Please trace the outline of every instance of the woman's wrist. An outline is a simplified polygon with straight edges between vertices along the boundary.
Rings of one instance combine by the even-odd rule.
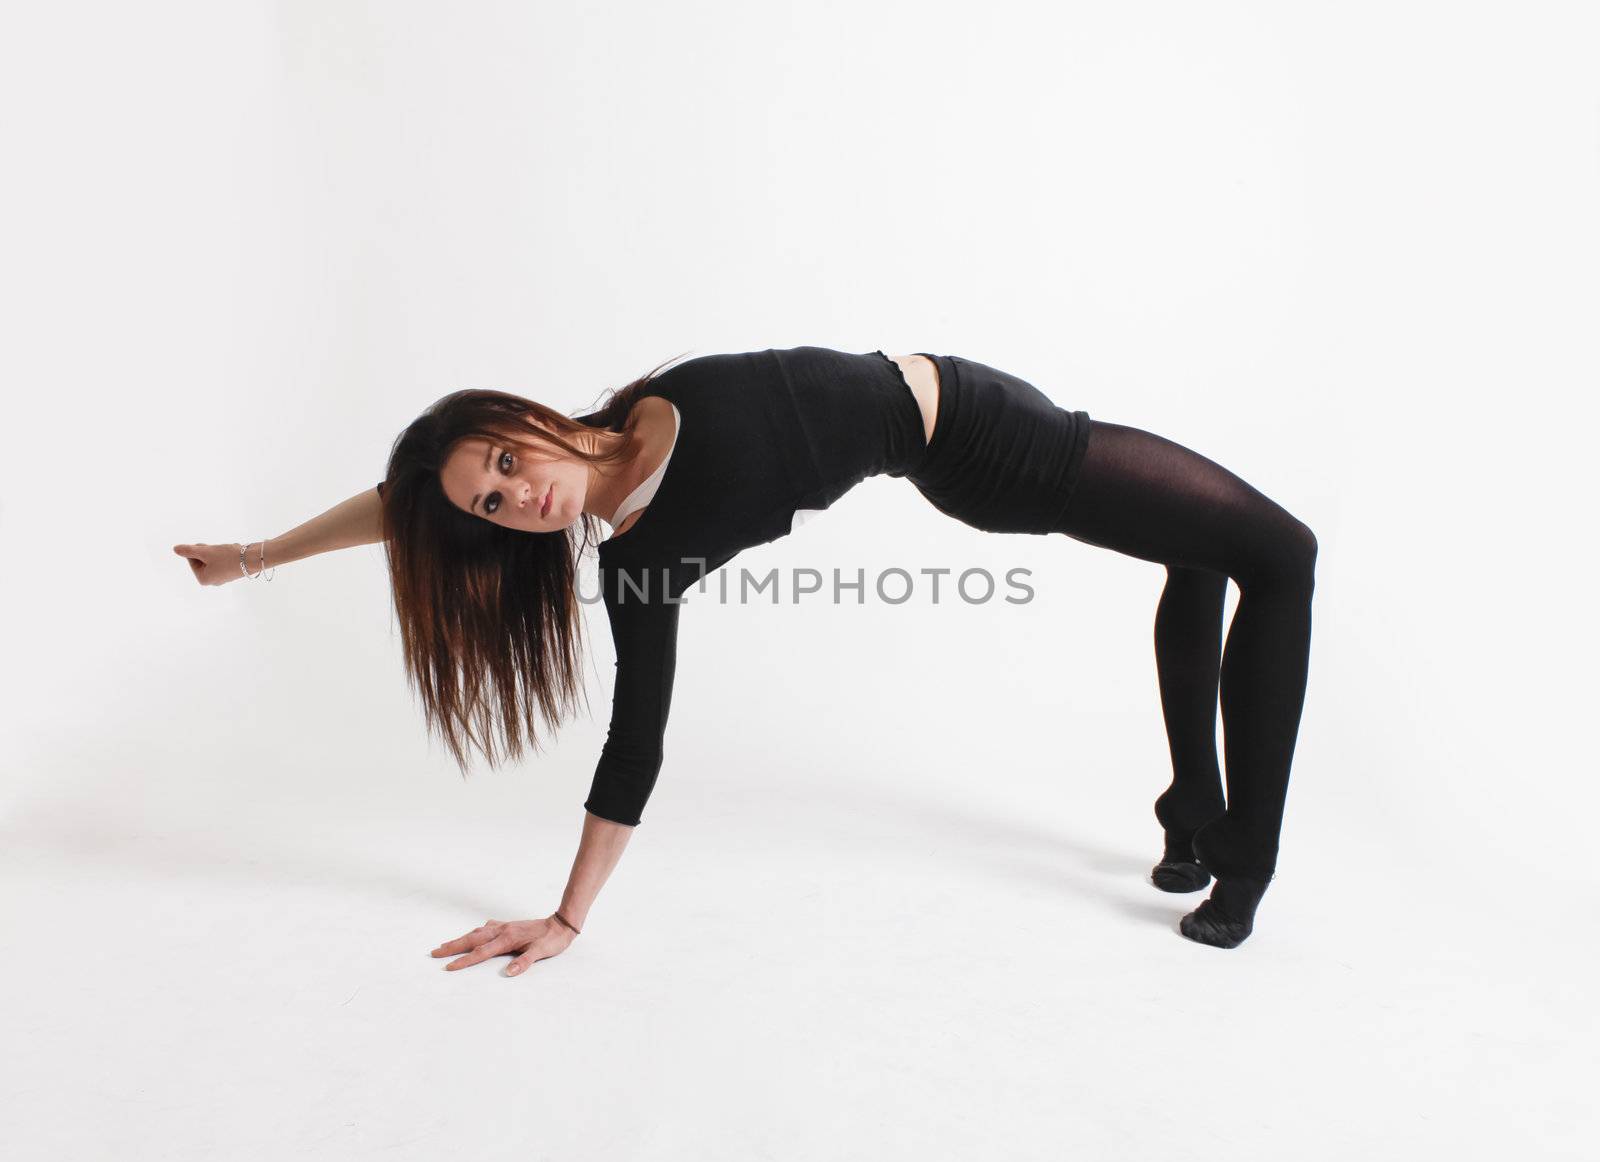
[[[569,931],[575,936],[581,934],[580,928],[569,920],[563,913],[561,909],[558,909],[552,914],[552,918],[560,925]]]
[[[242,575],[251,579],[263,577],[270,581],[275,574],[275,568],[272,573],[268,572],[266,556],[267,542],[248,542],[240,545],[239,566]]]

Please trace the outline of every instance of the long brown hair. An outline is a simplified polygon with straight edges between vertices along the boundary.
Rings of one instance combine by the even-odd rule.
[[[625,456],[638,420],[632,405],[670,359],[607,396],[598,410],[570,418],[540,403],[493,389],[465,389],[440,398],[399,434],[389,455],[382,493],[382,531],[408,681],[421,700],[428,729],[439,733],[465,777],[468,745],[478,747],[491,767],[522,756],[525,744],[542,751],[538,718],[553,731],[581,700],[582,625],[576,578],[581,553],[598,540],[597,519],[585,513],[569,528],[550,533],[531,533],[505,528],[461,510],[445,497],[439,472],[460,442],[476,437],[524,451],[541,442],[591,464],[613,463]],[[626,435],[611,452],[589,453],[570,439],[593,427]]]

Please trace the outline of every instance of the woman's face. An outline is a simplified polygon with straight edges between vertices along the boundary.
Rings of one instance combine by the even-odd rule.
[[[459,444],[440,471],[440,482],[449,501],[466,512],[501,526],[527,532],[555,532],[572,525],[583,512],[589,476],[587,464],[555,448],[541,445],[532,453],[475,437]]]

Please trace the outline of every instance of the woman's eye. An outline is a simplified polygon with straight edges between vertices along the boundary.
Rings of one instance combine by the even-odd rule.
[[[499,467],[503,474],[509,474],[513,466],[513,457],[509,450],[503,450],[498,460]],[[492,514],[497,511],[501,497],[499,493],[495,492],[490,494],[484,501],[484,510],[486,514]]]

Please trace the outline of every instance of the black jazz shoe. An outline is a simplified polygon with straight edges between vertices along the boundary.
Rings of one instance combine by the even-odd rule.
[[[1252,933],[1254,915],[1269,882],[1265,880],[1229,877],[1218,879],[1211,896],[1179,921],[1180,934],[1191,940],[1220,948],[1231,949],[1242,943]]]
[[[1176,839],[1169,834],[1165,838],[1165,850],[1162,859],[1151,871],[1150,880],[1159,890],[1172,893],[1189,893],[1204,889],[1211,881],[1211,875],[1196,860],[1188,839]]]

